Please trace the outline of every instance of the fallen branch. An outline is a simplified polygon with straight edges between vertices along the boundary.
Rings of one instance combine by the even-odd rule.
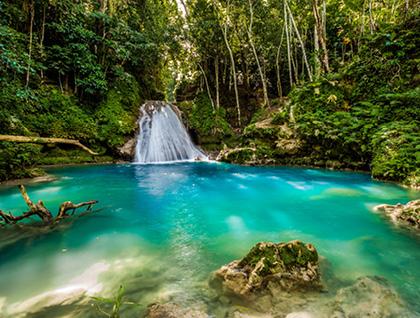
[[[86,211],[91,210],[91,207],[99,201],[93,200],[76,204],[75,204],[70,201],[63,202],[59,207],[58,215],[54,218],[52,214],[45,206],[44,204],[40,199],[35,205],[32,201],[27,193],[25,188],[23,185],[19,185],[18,188],[21,193],[24,200],[28,206],[30,210],[26,212],[19,216],[15,216],[11,213],[7,213],[1,210],[0,211],[0,221],[4,220],[0,224],[14,224],[24,219],[31,217],[35,215],[39,217],[44,224],[52,224],[56,223],[62,219],[69,217],[74,214],[76,209],[87,206]],[[72,211],[71,215],[67,213],[70,209]]]
[[[72,139],[58,138],[35,137],[26,136],[4,135],[0,135],[0,141],[14,142],[25,143],[54,144],[56,143],[65,144],[69,144],[74,145],[82,149],[92,155],[98,155],[98,154],[82,144],[77,140]]]

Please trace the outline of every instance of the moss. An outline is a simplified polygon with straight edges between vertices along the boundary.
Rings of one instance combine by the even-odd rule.
[[[273,243],[259,243],[253,247],[245,257],[237,264],[241,267],[249,267],[254,268],[259,262],[263,261],[263,266],[260,270],[260,275],[269,275],[278,272],[283,266],[286,268],[305,266],[309,263],[317,264],[318,260],[318,255],[316,250],[312,245],[303,243],[299,241],[290,241],[292,242],[275,244]]]
[[[274,113],[273,117],[272,115],[271,123],[277,125],[281,125],[287,122],[288,120],[288,113],[285,111],[280,111],[275,113]]]
[[[215,139],[219,142],[225,138],[230,136],[233,134],[232,129],[226,119],[226,113],[224,107],[214,110],[206,94],[199,94],[193,102],[183,102],[178,104],[178,106],[185,116],[188,128],[194,131],[198,136],[199,143],[206,143],[206,139],[210,138],[213,140],[209,143],[214,143]]]
[[[228,152],[223,158],[223,161],[230,163],[246,164],[254,160],[255,156],[255,149],[251,148],[238,148]]]
[[[95,116],[97,120],[98,130],[98,139],[108,147],[114,151],[120,146],[123,145],[127,137],[128,136],[132,135],[137,128],[138,111],[140,106],[140,96],[138,86],[134,79],[128,77],[127,79],[119,81],[115,84],[113,88],[109,91],[105,100],[96,111]]]
[[[251,139],[263,139],[274,140],[277,138],[279,131],[279,127],[271,127],[273,126],[265,127],[260,127],[256,125],[258,124],[252,124],[247,126],[244,130],[243,137],[248,140]]]
[[[318,257],[317,253],[315,249],[311,250],[304,244],[298,241],[290,242],[291,243],[284,244],[279,247],[279,254],[281,259],[286,267],[297,266],[295,265],[305,266],[309,262],[313,263],[318,261]]]

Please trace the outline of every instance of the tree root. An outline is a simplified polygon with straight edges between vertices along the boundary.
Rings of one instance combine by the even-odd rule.
[[[58,214],[54,217],[50,211],[45,207],[44,203],[40,199],[35,205],[31,200],[27,193],[25,188],[22,184],[18,186],[24,200],[28,206],[30,210],[26,212],[19,216],[15,216],[11,213],[7,213],[0,210],[0,225],[16,224],[18,222],[27,218],[29,218],[35,215],[41,219],[44,224],[53,224],[63,219],[74,215],[76,209],[87,206],[86,211],[91,210],[92,206],[98,202],[97,200],[93,200],[76,204],[75,204],[70,201],[63,202],[59,207]],[[70,210],[72,210],[71,214],[66,213]]]

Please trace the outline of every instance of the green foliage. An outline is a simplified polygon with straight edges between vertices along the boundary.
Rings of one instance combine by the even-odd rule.
[[[111,89],[107,95],[106,100],[100,105],[95,114],[97,120],[97,124],[99,128],[99,135],[98,139],[108,147],[113,150],[117,147],[122,145],[125,140],[125,136],[132,134],[136,128],[136,123],[140,101],[139,89],[137,84],[134,79],[129,77],[124,81],[120,81],[116,83],[114,88]]]
[[[275,113],[272,117],[271,123],[275,125],[281,125],[287,122],[288,120],[289,115],[286,111],[282,110]]]
[[[124,300],[125,288],[121,285],[118,290],[114,297],[110,298],[98,297],[91,297],[95,302],[94,306],[98,312],[102,315],[106,317],[113,318],[120,318],[121,316],[120,312],[122,306],[127,305],[136,305],[135,303],[126,301]],[[106,312],[102,307],[111,308]]]
[[[218,110],[214,110],[208,97],[204,92],[203,94],[198,95],[192,104],[180,106],[181,110],[187,115],[190,128],[196,131],[199,136],[215,136],[219,138],[225,137],[231,135],[232,133],[231,127],[225,118],[226,114],[224,109],[221,106]]]
[[[1,38],[0,47],[0,82],[6,79],[9,73],[20,75],[27,71],[28,55],[26,52],[25,44],[24,40],[25,38],[23,34],[18,32],[12,28],[6,26],[0,25],[0,40]]]
[[[409,183],[419,183],[420,171],[420,122],[393,122],[381,126],[373,136],[372,141],[373,148],[372,171],[373,176],[379,178],[396,181],[405,181]],[[413,179],[417,176],[417,180]]]
[[[416,84],[417,79],[411,75],[417,72],[418,65],[414,61],[419,57],[413,46],[418,44],[418,37],[413,36],[413,30],[406,27],[411,21],[407,21],[403,24],[376,34],[371,40],[361,48],[361,52],[337,75],[331,74],[313,83],[294,89],[290,95],[296,122],[296,131],[299,137],[305,141],[308,155],[344,163],[348,166],[371,166],[373,177],[409,183],[418,183],[419,144],[420,98],[420,90]]]
[[[30,177],[34,176],[34,172],[35,171],[31,170],[39,158],[42,146],[38,145],[26,144],[18,144],[6,142],[2,142],[0,145],[0,180],[7,180],[17,178]]]

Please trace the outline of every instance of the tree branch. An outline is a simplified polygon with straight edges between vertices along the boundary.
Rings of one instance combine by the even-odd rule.
[[[73,215],[76,209],[87,206],[87,211],[91,209],[92,206],[98,202],[97,200],[93,200],[76,204],[75,204],[70,201],[63,202],[60,206],[57,216],[54,218],[49,210],[45,207],[44,203],[40,199],[35,205],[30,198],[26,191],[25,187],[22,185],[18,186],[24,200],[30,209],[30,211],[26,212],[19,216],[15,216],[11,213],[7,213],[1,210],[0,211],[0,225],[14,224],[17,222],[30,217],[34,215],[38,216],[43,222],[45,224],[52,224],[70,216],[66,211],[73,210],[71,215]]]

